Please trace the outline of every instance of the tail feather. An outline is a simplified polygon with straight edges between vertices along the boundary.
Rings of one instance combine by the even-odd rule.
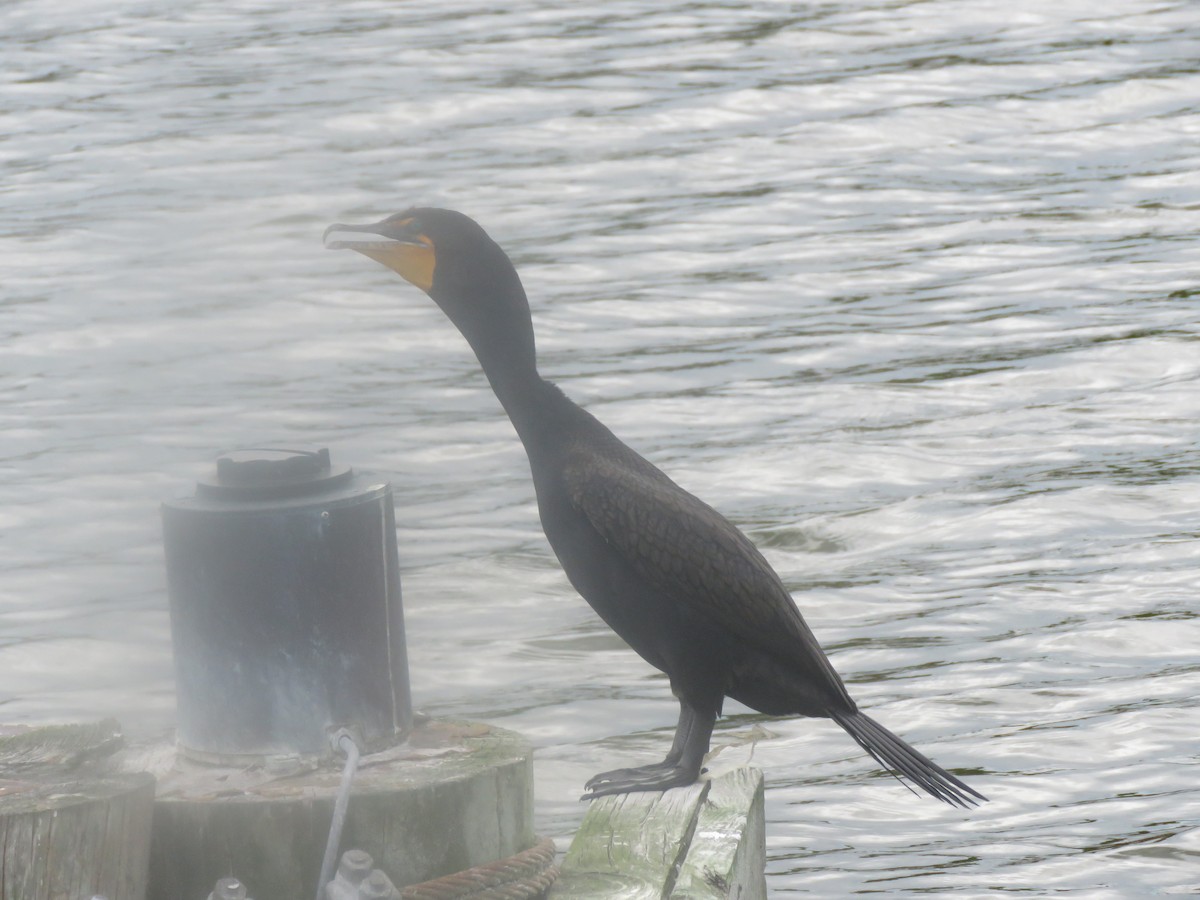
[[[910,782],[939,800],[963,808],[973,807],[988,799],[942,768],[864,713],[856,711],[852,713],[831,712],[830,716],[875,760],[911,790]]]

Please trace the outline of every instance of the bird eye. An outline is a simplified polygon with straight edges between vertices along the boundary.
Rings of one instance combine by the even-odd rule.
[[[389,230],[397,239],[404,240],[423,239],[423,231],[419,222],[415,217],[401,214],[388,221]]]

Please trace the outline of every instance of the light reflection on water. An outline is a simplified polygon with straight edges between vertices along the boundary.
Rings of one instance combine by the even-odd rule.
[[[969,816],[909,798],[827,722],[765,721],[733,706],[718,735],[720,765],[751,760],[767,771],[771,893],[942,892],[965,897],[1017,892],[1115,898],[1197,889],[1196,514],[1200,501],[1196,216],[1200,19],[1191,3],[834,3],[802,8],[724,3],[569,6],[198,4],[172,11],[151,2],[41,4],[28,0],[0,9],[4,46],[3,400],[0,463],[0,719],[33,721],[114,712],[136,731],[168,723],[172,704],[157,503],[185,492],[217,449],[269,440],[330,444],[340,460],[388,474],[396,489],[416,702],[433,712],[483,718],[528,734],[537,746],[539,829],[565,839],[580,818],[579,785],[596,770],[661,756],[675,715],[665,683],[613,638],[572,593],[540,535],[524,456],[463,343],[433,307],[386,272],[318,247],[323,226],[427,202],[464,208],[511,250],[532,297],[544,372],[680,481],[739,522],[763,545],[863,705],[946,765],[963,768],[994,802]]]

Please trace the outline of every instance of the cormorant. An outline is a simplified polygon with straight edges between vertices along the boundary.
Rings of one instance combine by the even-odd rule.
[[[372,225],[331,225],[324,235],[328,249],[350,248],[389,267],[430,296],[468,341],[527,451],[543,529],[568,578],[601,618],[645,660],[667,674],[681,710],[671,750],[661,763],[600,773],[588,781],[586,798],[688,785],[697,779],[726,695],[764,713],[832,718],[883,767],[947,803],[967,807],[985,798],[859,710],[781,581],[751,541],[718,512],[684,490],[538,373],[530,309],[518,274],[508,257],[474,220],[456,211],[413,207]]]

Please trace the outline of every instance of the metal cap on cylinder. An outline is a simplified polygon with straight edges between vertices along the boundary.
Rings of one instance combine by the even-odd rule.
[[[265,448],[252,448],[231,451],[219,457],[216,462],[215,479],[199,478],[197,485],[197,494],[209,497],[236,500],[271,499],[290,499],[346,485],[353,477],[353,470],[348,467],[333,467],[328,449],[308,450]]]
[[[162,509],[177,686],[178,736],[181,749],[195,759],[239,764],[274,756],[330,756],[330,731],[345,727],[359,736],[366,751],[394,744],[411,726],[411,705],[391,486],[365,474],[332,465],[328,450],[253,448],[229,452],[218,459],[214,476],[200,479],[194,496],[166,502]]]

